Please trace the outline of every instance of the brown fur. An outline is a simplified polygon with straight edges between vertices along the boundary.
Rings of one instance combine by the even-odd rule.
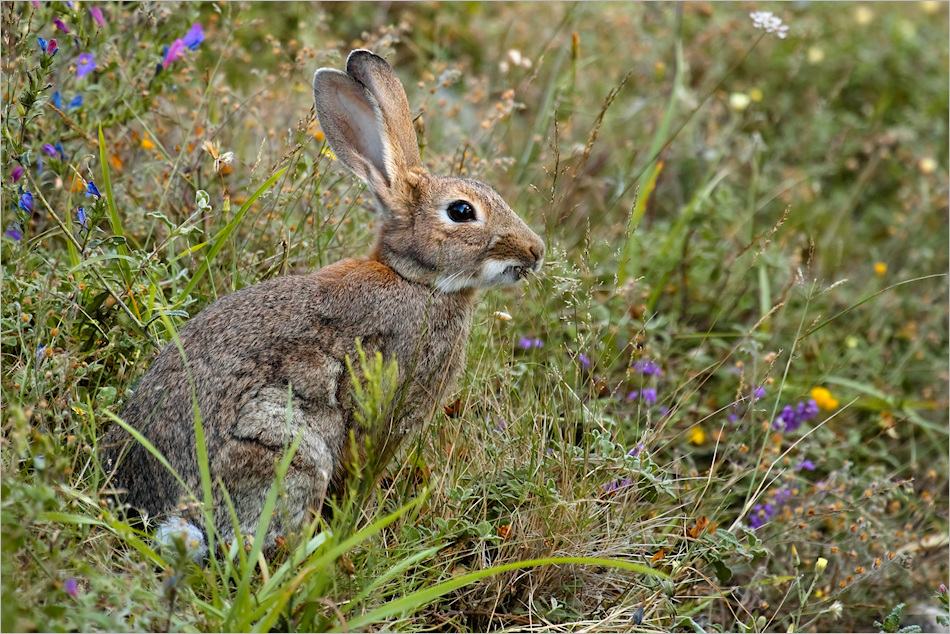
[[[318,116],[333,150],[344,164],[367,182],[380,204],[381,224],[375,250],[369,260],[345,259],[307,276],[288,276],[251,286],[216,301],[184,325],[179,334],[184,358],[174,343],[165,346],[137,387],[121,415],[161,452],[191,490],[200,496],[200,478],[194,429],[195,404],[203,421],[212,479],[215,525],[224,540],[234,539],[231,516],[219,483],[226,487],[244,534],[254,534],[278,462],[298,433],[303,436],[285,480],[281,513],[273,520],[267,541],[298,528],[311,511],[320,511],[325,495],[342,487],[351,434],[361,444],[365,431],[355,422],[346,357],[357,363],[356,340],[369,356],[379,352],[398,363],[399,410],[392,412],[391,425],[371,444],[388,455],[411,428],[430,414],[454,388],[462,367],[476,291],[483,286],[511,284],[540,267],[545,246],[492,189],[478,182],[428,174],[421,166],[404,91],[387,63],[368,51],[354,51],[347,63],[348,74],[322,68],[313,79]],[[171,473],[118,426],[109,431],[103,442],[104,467],[131,506],[159,516],[178,514],[185,491]],[[479,209],[479,222],[454,224],[445,219],[445,205],[462,198]],[[356,111],[375,115],[355,122],[348,118]],[[287,425],[288,385],[292,415]]]

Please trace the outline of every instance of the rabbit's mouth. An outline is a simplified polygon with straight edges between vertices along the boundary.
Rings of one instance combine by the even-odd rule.
[[[503,261],[489,261],[484,264],[482,274],[482,282],[483,286],[504,286],[513,285],[518,283],[525,279],[537,269],[539,262],[529,265],[522,262],[511,260],[505,260]]]

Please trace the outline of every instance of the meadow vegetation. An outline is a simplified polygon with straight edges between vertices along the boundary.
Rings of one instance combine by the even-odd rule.
[[[2,4],[2,152],[2,630],[362,631],[894,631],[946,622],[948,567],[948,13],[947,4],[701,3],[176,3],[9,2]],[[355,475],[351,495],[271,558],[235,542],[197,566],[182,548],[158,550],[150,538],[154,526],[133,521],[113,503],[96,445],[158,350],[188,318],[224,294],[274,276],[303,273],[370,249],[374,219],[371,198],[329,151],[314,117],[310,84],[315,68],[342,66],[348,51],[367,47],[389,59],[406,86],[425,161],[432,171],[468,175],[492,184],[547,243],[544,272],[522,288],[484,293],[477,312],[461,391],[386,466]],[[386,397],[385,363],[353,359],[368,419]]]

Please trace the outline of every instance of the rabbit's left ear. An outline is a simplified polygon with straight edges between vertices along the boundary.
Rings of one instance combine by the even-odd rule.
[[[326,138],[338,159],[365,182],[386,210],[397,213],[401,206],[396,202],[406,197],[415,172],[423,169],[407,99],[401,84],[386,61],[367,50],[355,50],[348,57],[346,73],[333,69],[321,69],[316,72],[313,82],[316,113]]]

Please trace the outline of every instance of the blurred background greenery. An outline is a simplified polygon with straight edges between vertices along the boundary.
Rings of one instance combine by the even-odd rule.
[[[348,627],[410,630],[854,631],[935,625],[946,609],[948,534],[948,13],[946,3],[173,3],[9,2],[3,4],[2,527],[4,630],[323,630]],[[276,275],[302,273],[370,249],[374,217],[369,198],[327,151],[313,114],[310,81],[316,67],[340,67],[357,46],[385,55],[405,84],[427,167],[487,181],[546,239],[549,256],[543,275],[523,289],[485,293],[475,319],[467,375],[455,405],[429,422],[390,468],[370,502],[348,509],[365,534],[334,523],[325,542],[291,540],[283,559],[200,567],[150,548],[146,527],[130,525],[108,499],[108,483],[95,458],[95,443],[169,334],[162,313],[178,325],[222,294]],[[664,580],[606,565],[552,565],[501,571],[503,565],[534,558],[594,556],[653,567]],[[774,12],[771,33],[749,14]],[[376,525],[398,508],[406,514]]]

